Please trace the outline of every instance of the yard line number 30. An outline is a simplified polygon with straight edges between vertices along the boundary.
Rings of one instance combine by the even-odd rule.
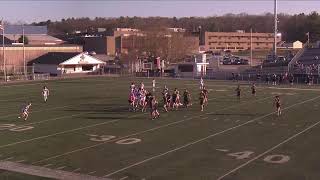
[[[33,126],[16,125],[14,124],[0,124],[0,130],[7,130],[15,132],[20,132],[30,130],[34,128]]]
[[[91,138],[88,140],[98,142],[104,142],[109,141],[116,138],[116,136],[110,135],[101,135],[89,134],[87,135]],[[116,144],[127,145],[135,144],[141,142],[141,139],[135,138],[124,138],[126,139],[121,139],[115,142]]]

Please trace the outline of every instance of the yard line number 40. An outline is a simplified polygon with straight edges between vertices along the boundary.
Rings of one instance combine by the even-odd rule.
[[[89,134],[87,135],[91,138],[88,140],[98,142],[104,142],[109,141],[116,138],[116,136],[110,135],[99,135]],[[127,145],[135,144],[141,142],[141,139],[133,138],[124,138],[126,139],[122,139],[115,142],[116,144]]]
[[[264,158],[263,161],[270,163],[277,164],[282,164],[288,162],[290,159],[290,157],[286,155],[281,155],[282,154],[278,155],[269,155]],[[234,157],[239,160],[244,159],[250,158],[251,155],[255,153],[252,151],[243,151],[241,152],[229,153],[226,155]]]

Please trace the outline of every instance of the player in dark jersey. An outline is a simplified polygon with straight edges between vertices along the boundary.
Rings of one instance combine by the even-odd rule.
[[[205,92],[204,94],[203,89],[200,93],[199,97],[200,103],[200,107],[202,112],[204,110],[204,106],[205,96]]]
[[[282,115],[281,114],[281,105],[280,98],[277,94],[277,96],[275,96],[274,104],[276,108],[277,117],[278,116]]]
[[[251,91],[253,96],[256,96],[256,86],[254,82],[251,87]]]
[[[235,91],[236,91],[237,97],[239,101],[241,97],[241,90],[240,85],[238,85]]]
[[[164,90],[162,93],[163,97],[163,105],[165,112],[168,112],[168,110],[170,106],[170,95],[168,91]]]
[[[208,91],[204,85],[203,87],[203,92],[205,96],[204,103],[206,105],[208,105]]]
[[[183,94],[183,103],[186,108],[190,106],[191,100],[191,96],[188,90],[186,88]]]
[[[158,101],[157,101],[155,96],[152,96],[151,105],[151,115],[152,119],[154,119],[160,117],[160,115],[157,108],[158,108]]]
[[[172,108],[177,110],[178,108],[178,104],[179,106],[178,101],[178,93],[176,92],[178,92],[176,88],[175,89],[171,97],[172,97],[172,103],[171,101],[172,105]]]

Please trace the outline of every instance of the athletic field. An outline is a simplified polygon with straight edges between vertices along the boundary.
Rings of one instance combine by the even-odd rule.
[[[228,180],[320,180],[320,174],[320,138],[320,88],[316,87],[297,86],[291,87],[284,86],[270,87],[258,85],[256,98],[252,96],[249,85],[241,85],[242,95],[240,102],[235,95],[236,83],[220,81],[205,81],[209,94],[209,103],[201,113],[198,99],[199,89],[199,80],[189,80],[156,79],[157,83],[156,93],[160,104],[161,118],[151,121],[149,113],[135,112],[128,112],[128,94],[131,81],[129,78],[101,78],[70,79],[54,81],[1,85],[0,90],[0,180],[32,180],[57,178],[64,179],[102,179],[125,180],[207,180],[223,179]],[[165,84],[172,91],[176,87],[182,93],[185,87],[192,93],[192,106],[188,109],[181,109],[164,113],[162,109],[162,98],[160,94]],[[29,101],[32,101],[31,113],[27,122],[17,118],[22,105]],[[283,109],[281,117],[276,117],[273,103],[275,94],[280,94]],[[43,85],[47,85],[50,90],[48,103],[43,102],[41,93]],[[135,79],[136,84],[144,81],[146,89],[150,89],[152,79]]]

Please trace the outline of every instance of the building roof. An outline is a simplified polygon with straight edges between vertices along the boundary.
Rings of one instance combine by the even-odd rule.
[[[66,60],[70,59],[75,56],[79,54],[78,52],[50,52],[48,53],[43,55],[29,62],[28,61],[28,65],[37,64],[53,64],[57,65],[61,63],[66,61]]]
[[[105,54],[89,54],[92,56],[96,58],[105,62],[108,61],[114,60],[115,58],[116,57],[109,56]]]
[[[33,34],[29,34],[31,35],[26,35],[26,37],[27,37],[29,41],[44,41],[57,42],[61,42],[63,41],[59,39],[49,35],[45,35]],[[17,40],[19,39],[21,35],[9,34],[5,34],[5,37],[9,38],[11,40]]]
[[[12,41],[5,36],[4,39],[4,44],[6,44],[7,45],[8,44],[12,44]],[[4,36],[0,35],[0,45],[2,45],[3,43],[3,37]]]
[[[104,64],[106,63],[96,58],[85,53],[73,52],[50,52],[37,58],[29,62],[28,65],[37,64],[41,64],[60,65],[69,65],[88,64]]]
[[[24,32],[26,35],[31,34],[39,34],[37,35],[44,34],[48,34],[47,26],[38,26],[26,25],[28,26],[24,26]],[[22,25],[6,25],[5,28],[5,34],[22,34]]]

